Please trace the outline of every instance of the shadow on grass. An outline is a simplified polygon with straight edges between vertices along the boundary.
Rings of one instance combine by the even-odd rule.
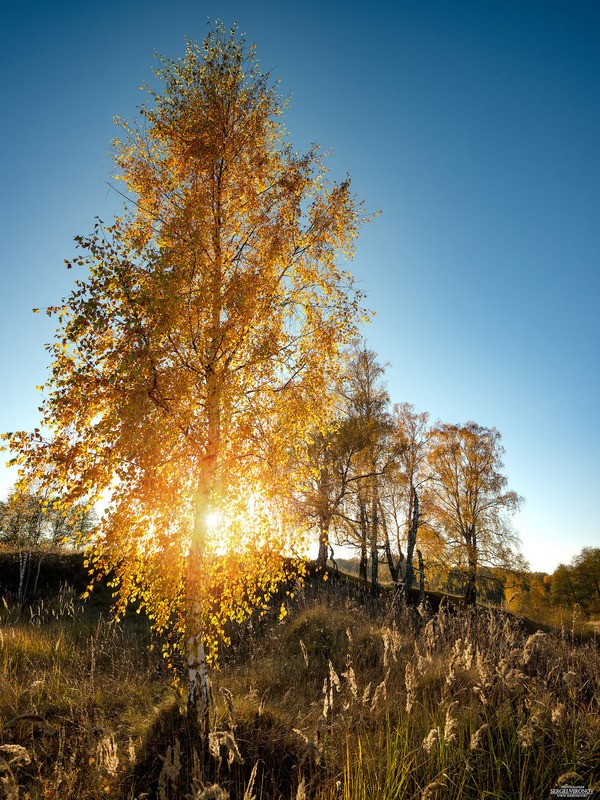
[[[234,729],[223,731],[233,735],[242,760],[228,760],[228,748],[221,744],[219,760],[210,753],[187,716],[174,703],[160,712],[136,759],[136,763],[123,783],[123,798],[143,798],[147,800],[168,800],[196,795],[202,785],[207,788],[216,784],[229,795],[230,800],[243,800],[253,772],[256,766],[254,787],[251,793],[258,800],[288,800],[296,795],[299,783],[304,778],[307,798],[311,797],[312,789],[323,777],[323,769],[319,763],[318,748],[310,743],[270,712],[251,711],[237,720]],[[221,797],[215,789],[215,798]]]

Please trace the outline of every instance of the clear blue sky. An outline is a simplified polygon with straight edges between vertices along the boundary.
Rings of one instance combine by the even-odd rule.
[[[203,39],[209,18],[238,24],[292,102],[286,121],[298,150],[313,141],[335,150],[330,163],[338,178],[350,173],[355,190],[380,217],[362,232],[353,270],[377,317],[367,332],[369,343],[389,366],[388,385],[393,401],[408,401],[447,423],[471,420],[500,429],[506,450],[505,465],[511,486],[528,501],[515,521],[532,568],[551,571],[585,546],[600,546],[599,370],[600,154],[600,4],[595,0],[378,2],[189,2],[58,1],[10,3],[3,12],[0,39],[2,190],[0,262],[1,431],[34,428],[40,398],[34,386],[43,382],[53,321],[29,309],[55,304],[69,291],[72,275],[62,264],[74,251],[72,236],[90,231],[95,214],[108,221],[121,205],[107,187],[114,114],[130,119],[144,96],[137,88],[152,77],[153,52],[182,55],[185,37]],[[0,466],[0,497],[15,478]]]

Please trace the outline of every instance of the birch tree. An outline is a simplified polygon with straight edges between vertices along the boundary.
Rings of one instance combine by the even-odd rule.
[[[308,485],[303,487],[300,499],[300,511],[318,532],[318,550],[315,562],[317,569],[324,569],[331,551],[331,536],[335,529],[339,529],[344,516],[344,503],[356,484],[357,477],[354,470],[354,462],[364,445],[364,440],[353,419],[341,417],[338,413],[338,418],[331,420],[324,430],[315,431],[309,438],[304,456],[310,469]]]
[[[378,362],[376,353],[362,342],[354,348],[345,378],[343,391],[347,410],[347,423],[354,432],[350,440],[354,442],[355,449],[352,461],[352,471],[347,483],[351,489],[346,493],[345,536],[343,542],[356,546],[360,553],[359,576],[366,581],[368,559],[371,566],[371,581],[374,587],[378,584],[379,549],[382,531],[381,491],[383,476],[392,471],[396,452],[392,437],[392,428],[389,410],[389,395],[383,379],[384,367]]]
[[[291,451],[325,419],[342,349],[356,334],[356,324],[364,313],[342,260],[350,257],[364,210],[351,193],[349,181],[332,182],[317,146],[300,155],[290,147],[283,121],[284,104],[240,35],[217,26],[200,46],[189,42],[183,59],[161,59],[156,74],[161,88],[148,90],[139,125],[123,122],[115,147],[117,170],[131,204],[110,226],[98,222],[92,234],[76,238],[82,253],[67,266],[81,269],[73,291],[57,311],[60,325],[50,349],[53,371],[45,389],[42,430],[12,434],[7,438],[25,475],[41,475],[61,485],[65,502],[110,498],[95,539],[92,560],[98,573],[113,569],[118,578],[120,607],[135,599],[146,609],[154,625],[187,652],[189,703],[205,730],[208,718],[207,662],[214,660],[230,619],[241,619],[266,599],[283,575],[284,558],[297,550],[300,527],[287,500],[304,475],[289,468]]]
[[[396,532],[396,547],[400,561],[395,566],[391,548],[391,542],[386,535],[385,548],[392,578],[396,583],[403,573],[405,598],[409,601],[415,577],[413,562],[422,512],[419,508],[419,498],[422,487],[428,479],[427,458],[430,430],[428,425],[429,415],[425,412],[418,412],[410,403],[394,404],[392,423],[393,427],[393,437],[396,447],[395,468],[391,476],[390,486],[386,496],[386,508],[391,526]],[[401,542],[406,541],[406,558],[402,552]],[[399,567],[403,562],[404,570]]]
[[[515,568],[522,567],[518,538],[511,528],[506,517],[519,507],[521,499],[515,492],[507,490],[507,479],[503,473],[501,436],[495,428],[482,427],[471,421],[463,425],[440,424],[433,430],[428,456],[431,472],[431,479],[428,490],[428,514],[441,539],[448,561],[466,570],[465,600],[469,603],[475,604],[477,592],[477,577],[479,566],[485,564]]]

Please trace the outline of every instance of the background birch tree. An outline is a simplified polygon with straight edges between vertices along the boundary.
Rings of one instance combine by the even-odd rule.
[[[156,73],[162,88],[150,90],[139,125],[122,122],[114,157],[130,203],[124,214],[107,227],[98,222],[92,235],[76,238],[83,253],[67,265],[81,271],[73,291],[58,310],[59,327],[50,349],[53,370],[45,388],[42,431],[9,434],[7,438],[25,477],[42,476],[61,488],[64,503],[111,498],[94,543],[92,562],[99,574],[112,569],[118,578],[120,607],[138,600],[156,626],[187,652],[190,703],[205,727],[209,704],[205,662],[214,659],[228,620],[243,618],[260,604],[283,576],[284,556],[295,552],[301,530],[288,497],[304,479],[300,467],[290,471],[290,452],[327,418],[332,385],[340,369],[340,351],[356,334],[361,302],[339,260],[351,256],[363,210],[351,193],[349,182],[331,183],[317,146],[299,155],[290,146],[281,116],[285,108],[242,37],[217,25],[201,45],[188,43],[183,59],[162,59]]]
[[[371,581],[374,587],[378,584],[379,552],[383,533],[381,495],[384,477],[393,471],[396,450],[392,435],[392,426],[389,408],[390,400],[383,378],[384,368],[377,360],[377,354],[362,341],[353,348],[341,391],[345,401],[347,419],[346,423],[349,433],[348,442],[353,444],[352,468],[347,481],[348,488],[344,500],[344,514],[338,514],[346,524],[340,530],[340,542],[355,547],[359,550],[359,575],[366,581],[368,563],[371,567]]]
[[[353,419],[344,416],[345,409],[340,411],[323,429],[313,432],[306,444],[305,452],[302,456],[309,468],[308,475],[308,482],[302,489],[299,499],[299,511],[318,533],[318,549],[315,563],[318,569],[324,569],[332,550],[331,542],[332,536],[343,526],[345,505],[349,494],[353,492],[357,478],[354,468],[356,459],[364,445],[364,440]]]
[[[429,478],[427,463],[428,446],[431,434],[428,422],[430,415],[426,412],[419,412],[409,403],[394,404],[393,421],[393,429],[397,452],[393,487],[389,494],[389,514],[396,532],[396,543],[399,557],[404,560],[404,591],[406,599],[410,599],[412,586],[415,580],[415,573],[413,561],[416,549],[420,521],[423,516],[423,498],[422,488]],[[398,565],[394,573],[393,560],[390,553],[388,560],[393,581],[399,581]],[[406,542],[406,556],[402,557],[401,540]]]
[[[509,525],[508,516],[518,508],[521,500],[517,492],[507,490],[507,480],[503,473],[501,435],[495,428],[482,427],[472,421],[462,425],[438,424],[432,432],[428,456],[431,473],[427,494],[428,515],[430,523],[436,530],[447,561],[453,565],[464,569],[466,574],[465,600],[474,604],[477,596],[477,579],[479,567],[486,564],[517,570],[524,566],[517,536]]]

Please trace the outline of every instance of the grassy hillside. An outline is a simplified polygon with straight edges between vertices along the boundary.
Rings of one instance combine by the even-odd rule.
[[[593,786],[600,754],[600,654],[594,641],[579,645],[568,631],[532,634],[516,619],[490,611],[446,607],[422,616],[385,592],[375,599],[353,580],[310,580],[289,605],[287,617],[280,623],[275,613],[240,627],[213,677],[213,722],[212,755],[194,744],[182,710],[183,697],[163,663],[143,616],[131,614],[118,624],[110,621],[104,602],[83,605],[74,589],[64,586],[23,610],[6,601],[0,607],[0,794],[25,798],[140,798],[256,798],[374,800],[398,798],[544,798],[559,783]]]

